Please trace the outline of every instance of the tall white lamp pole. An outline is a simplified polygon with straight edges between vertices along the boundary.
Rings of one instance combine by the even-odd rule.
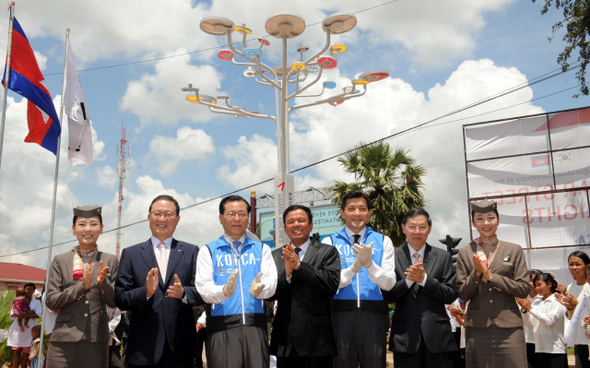
[[[279,14],[271,17],[266,21],[265,30],[272,36],[282,40],[282,65],[277,67],[271,67],[261,61],[264,47],[270,44],[266,39],[259,38],[260,47],[246,47],[246,38],[252,32],[245,25],[237,26],[229,19],[218,17],[203,18],[199,27],[208,34],[219,36],[226,35],[229,49],[222,50],[217,54],[221,59],[246,68],[243,73],[245,77],[252,78],[259,84],[275,87],[276,116],[267,115],[230,105],[228,96],[213,97],[201,94],[191,84],[181,90],[190,92],[187,101],[208,106],[212,112],[247,118],[253,117],[274,120],[277,128],[278,175],[275,176],[275,244],[280,247],[290,241],[283,230],[283,211],[293,203],[294,179],[289,173],[289,115],[293,110],[327,103],[336,106],[349,99],[359,97],[366,93],[366,87],[369,83],[387,78],[390,74],[384,70],[373,71],[361,74],[358,78],[352,81],[352,85],[344,87],[343,92],[326,98],[289,107],[289,102],[295,98],[320,97],[327,91],[336,87],[336,83],[324,80],[322,91],[314,95],[303,95],[302,93],[320,81],[324,69],[334,69],[338,63],[333,55],[346,51],[346,46],[339,44],[330,45],[330,36],[344,33],[354,28],[357,23],[356,17],[350,14],[338,13],[327,17],[322,24],[326,37],[325,45],[321,50],[305,60],[303,55],[309,48],[301,46],[296,50],[300,55],[300,60],[289,65],[287,59],[287,41],[300,35],[305,29],[305,21],[301,16],[290,14]],[[238,50],[233,44],[232,35],[234,31],[242,35],[242,49]],[[295,85],[294,93],[289,94],[289,85]]]

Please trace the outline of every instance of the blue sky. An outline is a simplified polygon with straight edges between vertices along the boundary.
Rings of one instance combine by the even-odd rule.
[[[308,27],[301,36],[289,42],[289,62],[297,61],[295,50],[301,42],[315,52],[323,45],[324,36],[319,24],[327,16],[336,12],[354,13],[359,23],[354,30],[331,40],[346,44],[349,50],[337,56],[338,68],[323,75],[341,88],[365,70],[388,69],[391,78],[369,86],[367,95],[336,107],[325,105],[301,110],[291,115],[291,169],[296,169],[347,150],[362,141],[372,141],[435,118],[560,68],[555,59],[564,46],[561,31],[548,43],[552,27],[562,13],[553,9],[542,17],[541,6],[530,1],[415,0],[379,1],[262,1],[240,2],[233,0],[199,2],[184,0],[165,3],[148,0],[85,2],[69,0],[57,1],[16,1],[16,16],[34,48],[56,106],[60,104],[65,30],[71,29],[71,42],[95,136],[93,165],[70,167],[62,143],[55,240],[56,244],[73,240],[70,229],[73,205],[97,204],[104,206],[105,230],[116,228],[118,181],[115,169],[121,122],[126,126],[131,152],[130,169],[125,183],[124,226],[146,218],[149,201],[162,192],[176,196],[183,208],[273,177],[276,172],[276,126],[268,120],[240,119],[214,114],[204,107],[188,103],[181,89],[191,83],[207,95],[229,95],[231,103],[274,116],[273,91],[242,76],[242,68],[216,58],[226,38],[207,35],[198,28],[201,18],[220,15],[252,29],[251,39],[265,36],[265,19],[282,11],[302,15]],[[431,124],[427,127],[387,141],[393,146],[406,147],[427,170],[425,193],[434,223],[430,243],[434,245],[448,233],[456,237],[469,238],[461,124],[588,106],[589,97],[571,98],[576,90],[575,70]],[[55,159],[47,150],[22,142],[26,134],[26,101],[9,91],[4,152],[0,171],[0,262],[20,262],[45,268],[47,250],[31,251],[47,246]],[[216,200],[182,211],[177,237],[201,245],[221,235]],[[347,179],[335,159],[294,174],[296,190],[329,185],[336,179]],[[149,238],[147,223],[126,227],[122,241],[124,247]],[[271,65],[279,65],[280,41],[270,37],[271,46],[265,50],[264,60]],[[113,232],[103,235],[98,243],[103,250],[114,253],[116,240]],[[259,195],[272,192],[272,183],[254,187]],[[0,25],[0,34],[7,35],[8,11]],[[57,246],[53,253],[68,251],[74,243]],[[2,38],[0,48],[6,50],[6,38]],[[1,256],[25,251],[17,256]],[[240,194],[249,196],[250,188]]]

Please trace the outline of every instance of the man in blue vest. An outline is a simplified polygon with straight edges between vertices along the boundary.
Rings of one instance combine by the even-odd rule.
[[[247,237],[246,232],[251,207],[247,201],[239,196],[232,195],[222,199],[219,208],[219,219],[224,231],[224,235],[204,247],[197,259],[196,288],[206,303],[211,303],[207,307],[207,326],[208,334],[206,347],[208,368],[243,367],[269,367],[269,349],[267,331],[267,320],[264,308],[264,301],[275,293],[277,282],[277,270],[270,249],[267,245]]]
[[[341,260],[341,274],[339,288],[332,305],[332,319],[338,354],[334,359],[334,367],[345,368],[362,367],[381,368],[386,366],[386,341],[388,310],[387,303],[381,293],[381,289],[388,291],[395,285],[394,262],[394,247],[389,237],[374,231],[366,225],[372,213],[370,197],[360,191],[351,191],[342,198],[340,216],[347,222],[343,230],[322,241],[337,247]]]

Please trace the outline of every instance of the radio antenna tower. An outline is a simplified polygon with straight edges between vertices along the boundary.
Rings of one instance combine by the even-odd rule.
[[[123,192],[123,183],[126,178],[126,174],[128,169],[128,163],[126,155],[130,156],[130,149],[131,145],[126,149],[125,128],[122,121],[121,124],[122,133],[121,137],[120,146],[116,144],[116,152],[119,157],[117,160],[116,169],[119,179],[119,188],[118,211],[117,239],[116,248],[116,254],[117,258],[120,258],[120,244],[122,235],[121,229],[122,211],[123,199],[124,201]]]

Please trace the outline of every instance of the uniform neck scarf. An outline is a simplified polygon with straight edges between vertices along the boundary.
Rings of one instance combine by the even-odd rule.
[[[92,257],[98,253],[97,246],[96,246],[88,250],[82,249],[78,246],[77,246],[72,249],[74,253],[73,264],[73,278],[76,280],[83,280],[83,262],[81,256]]]
[[[496,235],[493,235],[493,236],[485,240],[480,237],[473,239],[477,246],[477,250],[476,253],[477,255],[487,267],[489,267],[489,263],[486,255],[483,249],[487,247],[492,247],[498,245],[499,241]]]

